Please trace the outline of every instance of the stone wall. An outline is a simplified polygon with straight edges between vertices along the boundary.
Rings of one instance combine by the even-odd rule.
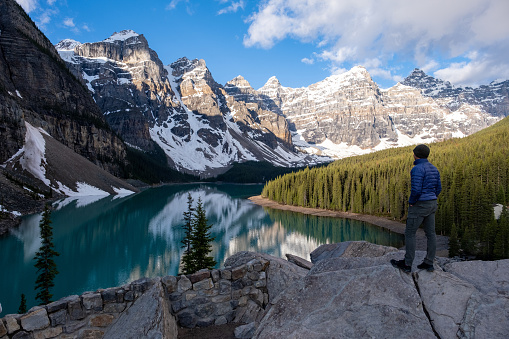
[[[46,305],[33,307],[25,314],[12,314],[0,319],[0,338],[60,338],[102,338],[110,326],[117,321],[126,312],[136,304],[146,292],[160,285],[160,278],[153,279],[141,279],[124,286],[98,290],[94,292],[86,292],[80,296],[72,295]]]
[[[0,339],[39,338],[109,338],[115,337],[130,338],[146,337],[150,334],[165,338],[177,338],[177,320],[180,326],[190,328],[224,324],[232,322],[245,323],[260,321],[264,314],[264,310],[269,301],[266,271],[270,261],[260,258],[255,258],[240,266],[213,270],[203,270],[191,275],[173,276],[150,279],[144,278],[123,286],[99,290],[66,297],[47,305],[34,307],[25,314],[8,315],[0,319]]]
[[[202,327],[212,325],[220,325],[232,322],[247,323],[260,320],[269,301],[266,270],[270,262],[262,258],[256,258],[243,265],[234,268],[230,267],[223,269],[209,271],[203,270],[191,275],[176,277],[169,276],[162,279],[171,304],[171,310],[182,327],[192,328],[196,326]]]

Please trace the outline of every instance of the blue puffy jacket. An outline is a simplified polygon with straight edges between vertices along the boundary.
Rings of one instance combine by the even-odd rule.
[[[426,159],[418,159],[414,161],[414,166],[411,171],[411,192],[409,200],[409,204],[413,205],[418,201],[423,201],[436,200],[442,189],[441,185],[440,174],[437,168]]]

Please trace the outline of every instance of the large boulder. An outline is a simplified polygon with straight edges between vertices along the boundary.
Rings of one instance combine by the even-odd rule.
[[[436,257],[434,273],[420,270],[416,267],[423,259],[426,253],[422,251],[417,251],[411,275],[404,273],[390,265],[390,259],[402,259],[405,253],[392,248],[361,242],[347,242],[336,244],[327,244],[316,249],[311,255],[314,264],[303,279],[295,280],[270,303],[266,314],[257,328],[253,338],[273,338],[280,337],[303,338],[409,338],[506,338],[509,330],[509,260],[486,262],[476,261],[460,262],[445,258]]]
[[[436,338],[436,337],[423,309],[421,299],[410,274],[405,274],[389,265],[389,260],[399,254],[395,252],[378,258],[334,258],[316,263],[305,278],[294,282],[271,303],[271,307],[261,322],[254,337],[259,338],[278,338],[282,337],[301,338],[359,338],[363,337],[408,338]]]
[[[443,338],[451,338],[457,336],[461,338],[499,338],[506,337],[509,332],[509,260],[502,260],[490,262],[476,261],[450,263],[443,266],[445,272],[439,269],[432,273],[424,272],[416,274],[416,281],[425,307],[436,331]]]
[[[243,251],[244,252],[239,252],[226,259],[224,266],[234,268],[245,264],[254,259],[262,259],[270,263],[266,269],[267,281],[267,288],[269,297],[269,301],[273,300],[283,291],[294,282],[302,279],[308,272],[308,270],[298,266],[286,260],[266,254]]]
[[[169,303],[166,297],[159,277],[151,281],[147,281],[148,288],[146,292],[138,298],[130,308],[123,312],[117,321],[109,327],[103,338],[177,338],[178,331],[176,321],[169,311]]]

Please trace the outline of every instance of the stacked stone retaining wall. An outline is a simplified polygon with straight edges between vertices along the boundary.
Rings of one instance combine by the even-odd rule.
[[[145,291],[156,283],[160,279],[140,279],[130,284],[119,287],[98,290],[94,292],[86,292],[80,296],[72,295],[46,305],[33,307],[25,314],[12,314],[0,319],[0,338],[32,338],[36,339],[49,338],[102,338],[107,328],[118,319],[121,314],[130,308],[133,304]]]
[[[260,320],[269,301],[266,271],[270,261],[258,257],[239,267],[200,271],[192,275],[172,276],[150,279],[144,278],[123,286],[104,289],[66,297],[44,306],[33,307],[25,314],[10,314],[0,319],[0,339],[41,338],[105,338],[119,336],[119,324],[125,322],[134,322],[136,327],[150,331],[156,329],[166,337],[177,337],[176,320],[183,327],[191,328],[225,324],[233,322],[242,323],[249,323]],[[160,288],[164,303],[156,298],[148,299],[148,303],[159,303],[158,307],[166,309],[166,312],[154,312],[149,317],[158,319],[143,319],[135,313],[141,308],[143,313],[148,306],[132,307],[146,292]],[[150,323],[146,325],[141,322]]]
[[[243,323],[250,323],[261,319],[264,310],[269,301],[266,270],[270,262],[262,258],[252,260],[245,264],[234,268],[229,267],[212,271],[204,270],[191,275],[176,277],[169,276],[162,279],[167,291],[172,313],[177,317],[179,325],[189,328],[213,325],[220,325],[232,322]]]

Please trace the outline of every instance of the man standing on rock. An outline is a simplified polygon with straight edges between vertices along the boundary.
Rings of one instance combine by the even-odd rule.
[[[442,189],[441,185],[440,174],[436,167],[427,160],[430,150],[428,146],[422,144],[415,147],[413,151],[414,160],[414,166],[411,171],[411,192],[409,200],[409,205],[405,231],[405,259],[397,261],[392,259],[391,264],[407,273],[411,272],[411,267],[415,257],[416,241],[416,231],[422,223],[427,240],[427,253],[423,262],[416,267],[419,269],[434,270],[433,264],[436,250],[435,213],[437,210],[437,198]]]

